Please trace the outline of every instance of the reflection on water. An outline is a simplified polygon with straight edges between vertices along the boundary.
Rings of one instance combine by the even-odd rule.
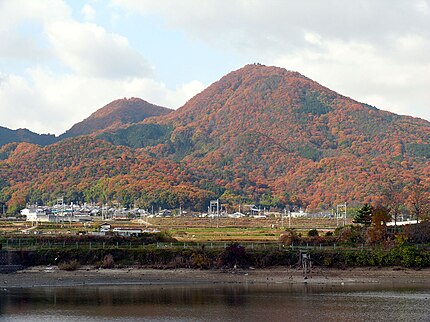
[[[9,289],[0,291],[0,319],[7,321],[38,321],[42,320],[51,321],[95,321],[101,319],[111,321],[137,320],[164,321],[227,321],[231,320],[264,321],[270,320],[275,321],[297,320],[306,321],[361,321],[376,320],[427,321],[430,316],[430,288],[371,285],[333,286],[327,285],[259,285],[164,286],[87,286],[60,288]]]

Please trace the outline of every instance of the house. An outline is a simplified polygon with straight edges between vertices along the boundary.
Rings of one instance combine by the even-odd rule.
[[[48,212],[42,209],[36,208],[26,208],[21,210],[21,215],[26,217],[26,221],[35,222],[55,222],[54,217],[56,217],[51,214],[48,214]]]
[[[106,223],[102,223],[100,226],[100,232],[103,233],[109,232],[111,228],[111,225],[110,224],[105,222]]]
[[[170,217],[172,215],[172,211],[168,209],[164,209],[160,211],[157,215],[157,217]]]
[[[232,214],[228,214],[227,217],[232,218],[240,218],[245,217],[245,214],[244,214],[240,212],[236,212]]]
[[[115,227],[117,228],[113,228],[112,231],[113,233],[119,236],[130,237],[136,237],[142,234],[142,229],[131,227]]]
[[[100,229],[106,230],[110,230],[111,228],[111,224],[105,222],[100,225]]]
[[[46,208],[36,207],[25,208],[25,209],[21,210],[21,215],[26,217],[26,221],[29,221],[33,223],[48,222],[58,223],[67,222],[89,222],[93,219],[88,215],[77,214],[69,213],[53,213],[50,209]]]
[[[244,206],[248,208],[247,214],[248,213],[251,217],[260,215],[260,213],[261,209],[259,207],[258,209],[256,205],[246,205]]]
[[[295,218],[296,217],[305,217],[309,214],[306,212],[305,212],[300,208],[298,212],[290,212],[290,216]]]
[[[395,221],[397,222],[391,221],[393,222],[388,222],[387,221],[386,226],[390,227],[391,226],[402,226],[416,224],[418,223],[417,220],[403,220],[399,221]]]

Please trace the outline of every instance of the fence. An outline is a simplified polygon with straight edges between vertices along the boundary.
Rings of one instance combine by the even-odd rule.
[[[181,242],[158,242],[149,244],[144,242],[128,241],[105,242],[97,241],[64,241],[60,242],[54,241],[42,241],[22,239],[8,239],[3,242],[3,250],[26,250],[49,249],[66,248],[89,249],[99,249],[120,248],[124,249],[157,248],[211,248],[225,248],[232,243],[220,242],[197,243]],[[283,247],[276,243],[240,243],[240,245],[250,249],[279,249]]]
[[[195,249],[195,248],[218,249],[228,247],[232,243],[224,242],[208,242],[204,243],[176,242],[158,242],[149,244],[144,242],[130,241],[60,241],[43,241],[31,239],[10,238],[2,241],[3,250],[27,250],[72,248],[79,249],[131,249],[154,248],[166,249],[171,248]],[[321,249],[328,250],[332,249],[347,250],[358,250],[368,248],[364,245],[352,247],[339,244],[325,245],[321,244],[317,245],[303,244],[298,245],[284,246],[275,242],[270,243],[266,242],[240,242],[240,245],[249,250],[316,250]],[[423,245],[414,245],[419,249]]]

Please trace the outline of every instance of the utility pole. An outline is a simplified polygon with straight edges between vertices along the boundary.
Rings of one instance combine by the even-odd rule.
[[[345,227],[346,223],[347,205],[346,201],[344,204],[338,204],[336,210],[337,226],[339,225],[339,217],[343,218],[343,224]],[[341,213],[341,212],[343,209],[343,217]]]
[[[344,226],[346,226],[346,222],[347,212],[347,204],[345,201],[344,207],[345,205],[344,212]]]
[[[289,209],[289,228],[291,228],[291,212]]]
[[[220,217],[219,208],[219,199],[217,199],[217,228],[219,228],[219,215]]]
[[[339,225],[339,217],[338,208],[338,204],[336,207],[335,217],[336,215],[336,227],[340,226]]]
[[[284,227],[284,213],[286,216],[286,208],[284,208],[284,212],[281,213],[281,227]]]

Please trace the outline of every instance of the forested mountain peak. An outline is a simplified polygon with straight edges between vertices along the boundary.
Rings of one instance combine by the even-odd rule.
[[[170,139],[162,149],[159,145],[151,150],[161,156],[168,156],[194,166],[195,170],[214,175],[212,179],[235,195],[247,195],[257,199],[262,195],[277,195],[282,199],[309,200],[312,207],[344,200],[359,200],[379,194],[388,181],[406,185],[406,180],[414,180],[428,176],[430,153],[430,122],[407,116],[400,116],[354,100],[337,93],[298,73],[275,67],[253,64],[229,73],[187,102],[184,106],[164,117],[149,121],[172,127]]]
[[[246,112],[244,108],[257,110],[259,109],[276,108],[281,109],[285,112],[289,112],[293,111],[292,107],[301,107],[299,103],[303,102],[308,103],[306,100],[322,101],[330,101],[341,97],[342,96],[322,86],[297,72],[289,71],[285,69],[277,67],[267,66],[259,64],[251,64],[230,73],[225,76],[194,97],[182,107],[167,117],[169,119],[186,122],[192,115],[207,114],[221,110],[226,111],[233,108],[234,112]],[[310,110],[309,103],[305,107],[309,109],[301,112],[306,113],[322,114],[328,112],[321,106],[315,106],[315,110]]]
[[[126,98],[116,100],[99,109],[84,120],[74,125],[60,137],[60,139],[64,138],[93,133],[102,130],[112,127],[119,126],[126,124],[137,123],[149,117],[164,115],[169,113],[173,110],[167,108],[155,105],[139,98],[132,97],[128,99]]]
[[[430,135],[430,123],[421,119],[393,114],[359,102],[339,94],[296,72],[288,71],[282,68],[253,64],[229,73],[190,100],[182,107],[168,115],[145,122],[171,125],[173,128],[172,137],[191,136],[191,140],[205,146],[212,143],[218,146],[231,143],[241,137],[252,135],[260,135],[276,142],[287,151],[297,150],[297,145],[308,145],[320,151],[324,155],[329,156],[336,152],[357,152],[351,150],[352,142],[357,143],[353,149],[365,146],[369,143],[387,140],[391,141],[396,140],[408,144],[428,139]],[[387,152],[388,147],[379,146],[381,154]],[[208,150],[213,150],[214,146]]]

